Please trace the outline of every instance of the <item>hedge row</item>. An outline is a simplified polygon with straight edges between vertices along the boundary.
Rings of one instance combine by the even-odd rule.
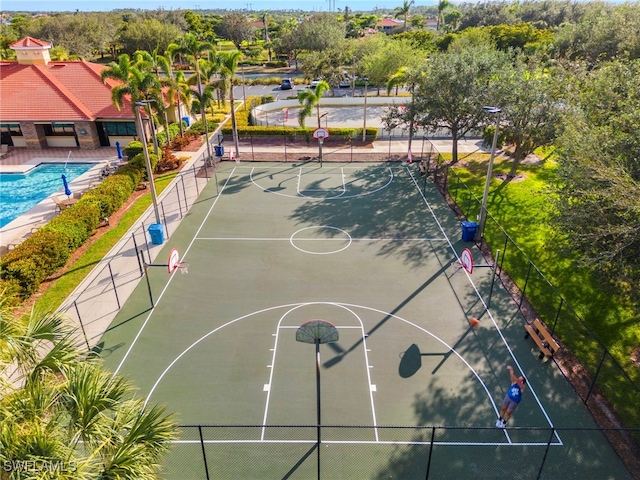
[[[38,287],[44,280],[66,264],[72,253],[89,239],[103,219],[107,218],[123,205],[142,179],[144,171],[140,166],[129,162],[95,188],[85,193],[78,202],[65,210],[0,259],[0,291],[5,290],[6,298],[12,298],[16,303],[27,298],[37,291]]]

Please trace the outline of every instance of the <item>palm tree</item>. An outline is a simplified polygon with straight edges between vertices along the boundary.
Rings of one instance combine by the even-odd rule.
[[[448,0],[439,0],[438,4],[438,8],[437,21],[436,29],[438,32],[444,23],[444,11],[453,4]]]
[[[207,85],[203,91],[195,90],[190,90],[190,93],[194,99],[191,104],[192,111],[201,113],[204,129],[205,127],[205,137],[207,140],[207,145],[209,145],[208,138],[209,138],[208,125],[206,115],[206,111],[212,100],[214,95],[213,88],[211,85]],[[209,160],[211,160],[211,155],[209,151]]]
[[[214,45],[208,42],[200,42],[195,35],[190,33],[184,35],[179,44],[170,44],[167,49],[171,54],[172,56],[176,54],[182,55],[186,55],[189,62],[194,66],[196,73],[198,94],[202,97],[203,93],[202,82],[200,68],[200,60],[209,54],[210,51],[214,50]],[[212,158],[208,135],[207,132],[206,139],[208,158]]]
[[[239,59],[243,54],[239,51],[233,51],[235,52],[221,54],[220,65],[220,74],[222,78],[228,79],[228,83],[230,103],[233,137],[234,141],[235,153],[236,158],[239,158],[239,144],[235,111],[233,88],[233,80],[238,64]]]
[[[141,400],[134,398],[134,390],[129,382],[105,371],[99,358],[82,356],[74,344],[75,331],[61,314],[33,310],[22,317],[14,316],[7,304],[5,295],[0,292],[0,464],[7,462],[47,461],[68,468],[56,473],[56,479],[67,480],[81,478],[120,479],[157,478],[159,460],[176,434],[176,428],[172,418],[159,407],[144,408]],[[4,471],[1,478],[10,478]]]
[[[303,107],[299,110],[298,115],[299,125],[304,128],[306,117],[310,116],[314,107],[316,108],[318,127],[319,129],[321,127],[320,118],[320,107],[319,103],[324,92],[330,90],[330,85],[325,81],[320,81],[314,89],[308,89],[298,92],[298,101]]]
[[[399,88],[397,86],[408,85],[411,95],[411,101],[407,110],[407,116],[406,116],[409,126],[409,130],[408,151],[411,151],[412,141],[415,129],[415,118],[416,114],[415,109],[415,97],[414,93],[417,82],[413,74],[408,67],[403,66],[394,74],[391,77],[387,83],[387,94],[389,94],[393,88]]]
[[[404,25],[403,30],[406,30],[408,24],[407,19],[410,12],[410,9],[413,4],[415,0],[404,0],[403,5],[394,9],[394,18],[398,18],[403,17],[404,19]]]

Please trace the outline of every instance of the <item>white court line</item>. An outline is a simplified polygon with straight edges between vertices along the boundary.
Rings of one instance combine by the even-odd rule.
[[[226,186],[234,174],[235,169],[233,169],[225,183],[221,189],[201,223],[201,224],[188,246],[181,260],[185,259],[189,251],[212,211]],[[126,360],[143,331],[155,310],[155,305],[150,310],[138,332],[112,376],[112,380],[117,374]],[[171,275],[167,283],[158,297],[155,303],[156,307],[158,305],[164,294],[169,287],[178,269],[176,269]]]
[[[480,293],[468,272],[463,269],[465,275],[466,275],[478,298],[492,322],[503,342],[516,366],[526,380],[529,390],[535,399],[550,427],[555,428],[535,391],[528,379],[507,341]],[[434,220],[440,229],[444,237],[447,239],[450,249],[459,262],[461,262],[460,258],[430,205],[423,191],[421,190],[417,180],[410,169],[406,168],[416,188],[422,197],[424,202],[428,208]],[[562,442],[557,431],[553,431],[557,439],[562,445]],[[504,430],[507,437],[508,433]]]
[[[322,444],[328,444],[387,445],[424,445],[451,446],[491,446],[512,447],[535,446],[546,447],[547,445],[554,446],[562,446],[562,443],[532,442],[446,442],[436,441],[432,442],[428,441],[370,441],[346,440],[342,441],[338,440],[327,440],[323,439]],[[258,444],[262,443],[273,444],[313,444],[317,443],[317,438],[313,439],[305,440],[295,439],[297,440],[238,440],[234,439],[226,440],[175,440],[168,443],[175,444]],[[332,426],[328,425],[323,427],[331,428]],[[313,427],[311,424],[307,427]],[[366,431],[366,428],[361,429]]]
[[[220,329],[242,319],[254,314],[249,314],[226,323],[205,335],[191,345],[177,357],[170,364],[161,375],[156,382],[149,393],[145,401],[145,407],[158,384],[173,365],[192,348],[208,336],[216,332]],[[488,309],[484,300],[478,291],[469,274],[465,271],[469,281],[503,341],[513,360],[525,378],[527,378],[491,313]],[[457,254],[438,219],[432,209],[424,194],[420,189],[416,179],[408,168],[402,167],[408,171],[415,185],[436,222],[455,257],[459,259]],[[224,189],[235,173],[238,167],[234,167],[218,195],[206,215],[192,240],[186,250],[182,258],[185,258],[216,204]],[[121,368],[147,324],[151,316],[155,310],[154,306],[148,314],[144,322],[114,373],[113,376],[117,374]],[[497,415],[497,409],[487,388],[477,374],[465,360],[456,352],[452,350],[472,371],[487,393]],[[529,381],[527,382],[532,393],[549,424],[553,429],[553,425]],[[168,288],[173,277],[173,273],[172,275],[156,301],[156,307]],[[555,435],[561,446],[562,442],[556,431]],[[270,307],[261,311],[268,311],[278,307]],[[407,321],[407,322],[423,330],[422,328]],[[252,174],[256,167],[251,167]],[[441,339],[434,337],[446,345]],[[387,167],[392,174],[391,168]],[[392,317],[401,318],[394,315]],[[425,330],[430,335],[432,334]]]
[[[328,200],[358,198],[373,194],[388,187],[394,178],[394,173],[391,167],[385,167],[389,174],[389,180],[383,185],[377,188],[361,193],[354,195],[345,195],[346,191],[344,176],[344,170],[341,174],[343,178],[343,191],[341,194],[333,196],[328,196],[314,197],[300,193],[301,180],[304,167],[301,166],[298,170],[298,174],[296,190],[298,193],[297,195],[287,194],[266,188],[260,185],[254,177],[254,173],[257,169],[260,173],[259,167],[252,166],[250,173],[250,178],[252,183],[261,190],[266,192],[290,198],[302,198],[310,200],[316,200],[321,201]],[[328,192],[331,190],[322,190]],[[327,174],[327,172],[322,173]]]
[[[316,304],[315,303],[305,303],[297,305],[285,312],[281,317],[277,324],[275,337],[276,341],[274,346],[272,359],[270,367],[271,369],[269,380],[264,414],[263,421],[263,426],[260,439],[264,439],[266,431],[267,420],[273,375],[274,374],[277,350],[277,340],[279,336],[280,328],[298,328],[300,327],[281,326],[282,323],[289,314],[300,308]],[[348,311],[359,321],[361,327],[348,327],[351,328],[359,328],[361,331],[367,376],[369,385],[369,393],[371,406],[373,425],[377,424],[373,394],[374,389],[372,387],[370,371],[371,367],[369,363],[366,345],[366,338],[364,330],[364,325],[361,318],[352,310],[342,305],[332,303],[331,305],[340,307]],[[374,428],[375,437],[377,442],[379,437],[377,428]]]
[[[224,241],[285,241],[290,242],[291,237],[212,237],[198,237],[197,240]],[[352,238],[352,241],[359,241],[374,242],[378,241],[383,242],[395,241],[400,242],[434,242],[438,241],[447,242],[448,238],[365,238]],[[296,239],[296,241],[344,241],[344,239],[338,238],[306,238]],[[319,227],[310,227],[314,229]]]

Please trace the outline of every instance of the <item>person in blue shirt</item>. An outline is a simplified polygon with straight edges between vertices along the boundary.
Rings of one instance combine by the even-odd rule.
[[[522,399],[522,394],[525,389],[526,380],[523,376],[515,377],[513,367],[509,366],[506,367],[510,374],[511,384],[504,398],[498,419],[496,423],[496,427],[501,428],[505,428],[508,421]]]

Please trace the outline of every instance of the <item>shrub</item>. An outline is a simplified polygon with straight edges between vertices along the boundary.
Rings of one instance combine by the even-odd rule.
[[[38,230],[15,249],[5,255],[2,259],[2,264],[8,268],[12,264],[25,258],[29,258],[47,275],[53,272],[64,265],[70,256],[70,249],[65,237],[51,231],[46,230],[47,226]]]
[[[132,158],[143,151],[143,147],[142,142],[136,140],[131,142],[124,147],[124,152],[130,160]]]
[[[165,145],[162,150],[162,158],[158,164],[157,168],[158,172],[162,172],[176,169],[181,165],[182,161],[177,158],[173,153],[169,145]]]
[[[143,179],[148,180],[146,170],[146,161],[143,153],[139,153],[128,162],[131,166],[140,170],[143,172]],[[149,153],[149,158],[151,165],[152,171],[155,171],[158,163],[158,157],[153,153]]]
[[[20,305],[22,293],[22,289],[18,281],[14,279],[4,279],[4,274],[0,270],[0,297],[2,297],[6,306],[11,307],[16,307]]]
[[[60,215],[49,222],[42,230],[46,230],[47,232],[54,233],[58,236],[58,241],[64,245],[68,252],[75,250],[85,242],[90,237],[90,231],[87,231],[86,225],[78,222],[76,217],[72,214],[71,209],[68,209]]]
[[[483,142],[487,145],[491,146],[493,144],[493,140],[495,129],[495,125],[490,125],[484,128],[482,136]],[[505,143],[506,139],[506,134],[503,128],[499,131],[496,148],[502,147]]]
[[[143,152],[135,155],[136,161],[131,161],[95,188],[85,194],[78,202],[62,212],[45,226],[37,231],[14,249],[0,259],[0,291],[5,291],[14,296],[12,302],[16,302],[18,297],[23,300],[36,292],[40,283],[67,262],[72,252],[84,243],[98,226],[101,219],[109,216],[127,200],[140,181],[146,169]],[[152,162],[158,163],[155,155],[150,155]]]
[[[21,258],[8,264],[3,269],[3,280],[14,280],[20,286],[22,298],[27,298],[37,291],[38,287],[46,277],[43,269],[39,267],[32,258]]]

